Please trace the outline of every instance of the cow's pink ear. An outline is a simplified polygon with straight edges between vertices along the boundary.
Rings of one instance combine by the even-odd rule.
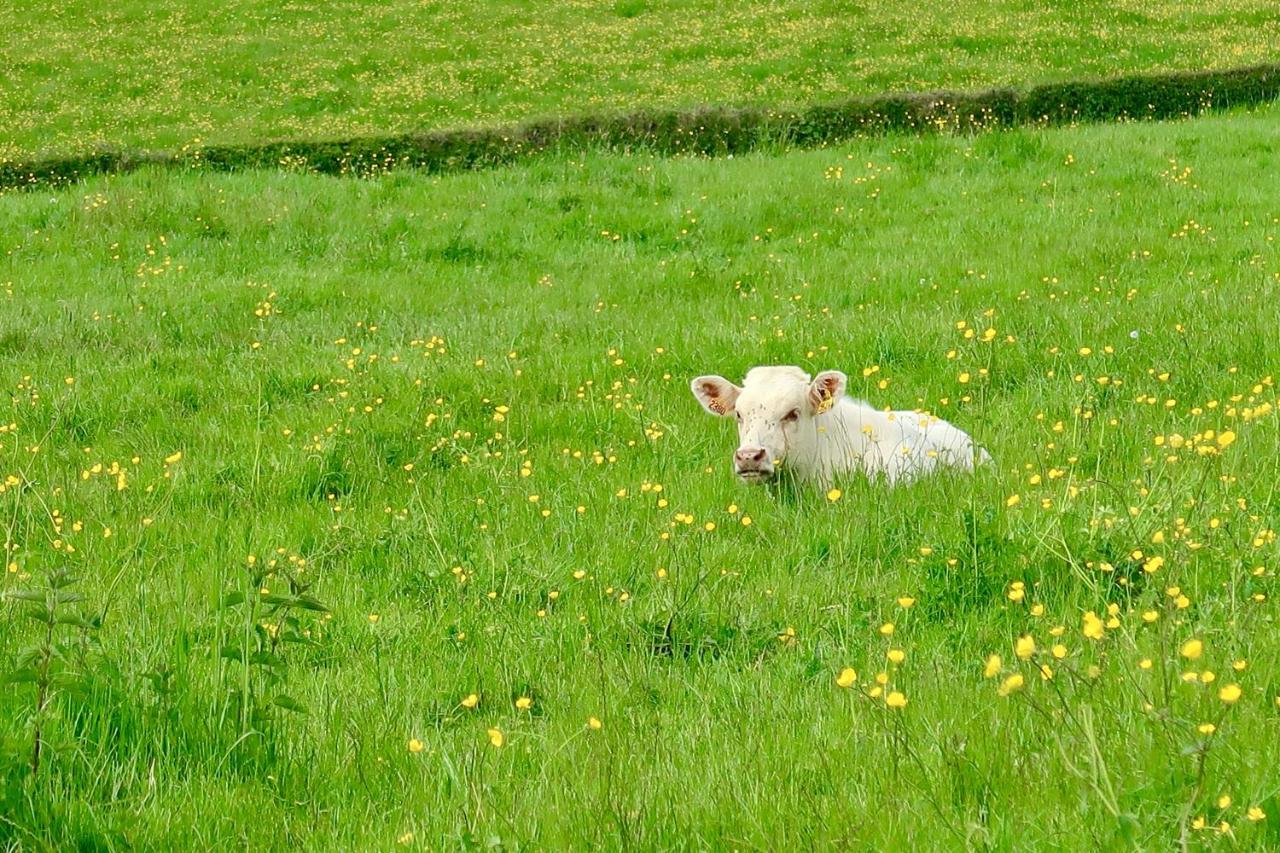
[[[705,409],[713,415],[726,416],[733,412],[736,400],[742,389],[723,377],[715,375],[699,376],[691,382],[691,388],[694,395]]]
[[[847,382],[847,378],[844,373],[834,370],[828,370],[818,374],[809,386],[808,398],[814,412],[819,414],[828,410],[844,394]]]

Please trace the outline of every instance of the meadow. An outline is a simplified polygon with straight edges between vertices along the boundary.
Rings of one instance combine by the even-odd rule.
[[[1190,121],[856,141],[827,150],[716,160],[588,153],[542,157],[508,170],[439,176],[400,172],[362,181],[279,171],[221,174],[148,171],[5,197],[0,209],[0,537],[0,668],[12,682],[0,695],[0,845],[10,849],[582,847],[631,848],[1273,848],[1280,843],[1280,648],[1276,636],[1280,213],[1274,107]],[[852,476],[832,490],[743,487],[731,475],[732,426],[704,415],[688,392],[689,377],[773,362],[847,371],[853,393],[881,406],[927,408],[976,435],[996,461],[973,477],[942,477],[892,491]]]
[[[963,0],[931,4],[925,14],[912,4],[790,0],[717,3],[710,0],[582,0],[552,4],[509,0],[462,3],[352,0],[317,5],[234,0],[222,3],[70,0],[52,7],[29,0],[0,5],[0,128],[0,158],[20,161],[113,148],[180,150],[193,145],[350,137],[501,123],[560,114],[715,104],[785,106],[891,91],[1023,85],[1129,73],[1222,68],[1274,60],[1280,15],[1269,0],[1221,0],[1208,6],[1163,0],[1051,4],[1014,0],[991,3]]]

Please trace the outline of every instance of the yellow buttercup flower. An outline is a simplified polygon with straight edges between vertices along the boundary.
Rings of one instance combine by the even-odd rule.
[[[1023,688],[1025,684],[1024,676],[1020,673],[1014,673],[1005,678],[998,689],[999,696],[1007,696]]]

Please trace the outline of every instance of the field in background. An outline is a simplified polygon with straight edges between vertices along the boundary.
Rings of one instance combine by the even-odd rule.
[[[574,112],[715,104],[795,105],[881,91],[1018,85],[1147,71],[1221,68],[1271,60],[1280,37],[1280,15],[1267,0],[1227,0],[1207,7],[1167,0],[1054,4],[957,0],[927,9],[904,3],[780,2],[713,3],[708,0],[623,0],[562,3],[500,2],[461,3],[351,0],[314,6],[243,0],[223,4],[71,1],[53,6],[20,0],[0,8],[0,127],[0,158],[16,159],[89,152],[100,146],[175,149],[191,144],[329,138],[486,124]]]
[[[367,183],[277,172],[233,175],[145,173],[6,198],[0,210],[0,382],[0,533],[9,548],[0,590],[32,589],[66,565],[101,628],[67,626],[69,671],[86,673],[41,716],[47,743],[39,781],[29,780],[31,686],[0,693],[0,839],[36,848],[237,846],[335,848],[448,845],[698,847],[1164,847],[1185,838],[1263,848],[1280,843],[1280,652],[1276,640],[1277,415],[1280,194],[1272,109],[1189,122],[860,142],[825,151],[716,161],[594,156],[542,158],[518,169],[435,178],[405,172]],[[705,416],[687,391],[688,377],[774,361],[847,370],[853,392],[879,405],[928,408],[979,436],[997,463],[971,479],[938,479],[892,493],[852,478],[837,493],[740,487],[729,474],[732,427]],[[44,632],[10,599],[0,623],[0,668]]]

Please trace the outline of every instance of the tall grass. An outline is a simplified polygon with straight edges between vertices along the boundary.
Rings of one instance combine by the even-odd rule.
[[[34,688],[23,682],[0,692],[0,839],[24,848],[580,846],[631,847],[1158,847],[1226,842],[1262,850],[1277,844],[1276,478],[1280,192],[1271,109],[1188,122],[854,141],[828,150],[712,161],[598,154],[543,156],[511,170],[441,176],[399,171],[364,183],[306,174],[137,172],[58,191],[9,195],[0,208],[0,489],[2,670],[40,631],[14,596],[67,567],[100,627],[85,641],[81,684],[59,686],[40,716],[44,758],[32,774]],[[729,475],[730,430],[697,409],[686,379],[710,369],[735,378],[759,362],[842,368],[873,404],[928,408],[977,435],[997,460],[989,471],[892,490],[850,477],[837,500],[805,488],[745,489]]]

